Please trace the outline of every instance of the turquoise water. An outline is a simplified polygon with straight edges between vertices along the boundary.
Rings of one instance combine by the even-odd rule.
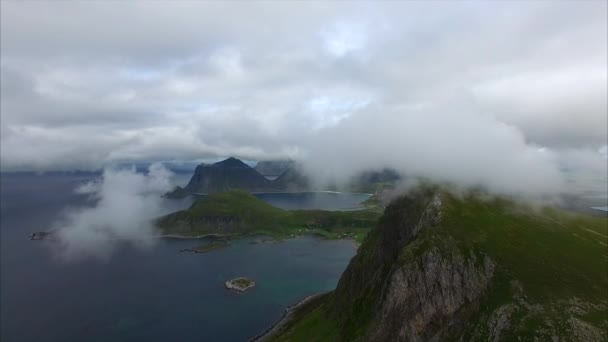
[[[207,254],[179,253],[181,249],[194,247],[207,240],[162,239],[150,249],[140,250],[126,244],[118,246],[108,261],[89,260],[66,262],[54,258],[48,247],[49,241],[28,241],[27,235],[49,225],[66,206],[82,206],[86,199],[73,193],[74,187],[89,178],[82,175],[65,176],[2,175],[0,191],[1,276],[0,340],[8,341],[244,341],[262,331],[280,317],[285,307],[311,294],[333,289],[356,249],[351,241],[326,241],[307,236],[272,244],[252,244],[253,238],[232,241],[230,247]],[[223,287],[224,280],[246,275],[256,281],[256,287],[243,294],[228,291]],[[184,206],[186,202],[171,202],[175,206]]]

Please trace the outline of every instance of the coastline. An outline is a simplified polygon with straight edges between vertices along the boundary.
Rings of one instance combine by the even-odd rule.
[[[235,235],[210,234],[207,234],[192,236],[173,234],[162,234],[154,237],[155,238],[162,238],[183,239],[193,239],[214,238],[223,238],[233,236]]]
[[[261,342],[265,341],[273,336],[279,332],[286,324],[290,323],[293,318],[294,312],[299,308],[315,299],[327,294],[329,292],[323,292],[308,296],[292,305],[288,306],[284,311],[283,315],[274,323],[263,332],[255,336],[248,341],[251,342]]]

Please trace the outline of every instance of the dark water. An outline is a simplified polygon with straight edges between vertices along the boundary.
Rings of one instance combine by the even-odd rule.
[[[355,250],[351,241],[322,241],[307,236],[275,244],[251,244],[245,239],[232,242],[231,247],[207,254],[178,253],[180,249],[192,247],[201,243],[193,240],[164,239],[148,250],[141,250],[122,244],[108,261],[89,260],[68,263],[55,258],[48,247],[51,241],[29,241],[26,236],[33,231],[44,230],[66,206],[82,206],[86,198],[73,194],[74,187],[90,179],[91,175],[47,175],[43,176],[4,174],[0,176],[1,221],[0,334],[3,341],[244,341],[262,331],[279,317],[285,307],[310,294],[333,289]],[[237,294],[224,289],[223,281],[238,276],[249,276],[257,282],[257,286],[245,294]],[[170,202],[175,208],[187,206],[187,202]]]
[[[356,193],[313,192],[302,192],[300,193],[272,193],[256,194],[257,197],[277,207],[288,210],[295,209],[313,209],[336,210],[352,210],[361,208],[360,202],[364,201],[370,197],[370,194]]]

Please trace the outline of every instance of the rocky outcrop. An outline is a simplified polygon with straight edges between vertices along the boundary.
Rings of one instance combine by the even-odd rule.
[[[253,287],[257,284],[252,280],[248,278],[244,277],[239,277],[225,282],[225,287],[228,289],[237,291],[242,292],[244,292]]]
[[[178,187],[164,195],[168,198],[180,198],[188,196],[191,194],[209,194],[226,191],[235,190],[241,190],[249,192],[269,192],[292,191],[300,191],[308,189],[309,180],[296,169],[292,162],[289,162],[286,169],[274,180],[270,180],[250,166],[238,159],[232,157],[217,163],[211,164],[201,164],[197,166],[189,182],[184,188]]]
[[[571,239],[570,235],[580,239],[580,221],[596,229],[606,223],[583,217],[562,216],[558,231],[552,224],[556,221],[535,213],[524,206],[498,198],[488,199],[476,193],[455,196],[432,187],[422,187],[392,201],[386,208],[375,229],[370,232],[343,274],[336,289],[313,308],[314,314],[300,313],[301,318],[284,328],[276,340],[286,340],[303,334],[319,341],[539,341],[608,341],[608,330],[605,263],[598,261],[606,252],[594,245],[593,237],[580,241]],[[316,322],[324,327],[316,334],[307,330]],[[562,258],[562,250],[570,250],[580,254]],[[521,248],[522,244],[535,248]]]
[[[443,222],[443,205],[442,194],[431,189],[425,189],[406,197],[398,198],[387,207],[377,229],[371,233],[349,265],[339,283],[330,306],[330,315],[339,323],[342,339],[350,341],[442,341],[448,336],[456,336],[464,331],[466,321],[473,313],[491,284],[495,267],[494,262],[486,255],[461,251],[455,241],[445,237],[434,237],[433,229]]]
[[[404,251],[408,260],[392,271],[387,282],[383,299],[378,308],[378,314],[369,333],[367,341],[441,341],[454,334],[464,330],[464,324],[487,289],[493,276],[495,265],[493,261],[486,256],[478,257],[474,255],[465,256],[458,249],[444,245],[441,249],[435,246],[425,251]]]
[[[184,190],[188,193],[206,194],[231,190],[238,189],[252,192],[257,191],[266,191],[273,188],[272,182],[260,174],[248,165],[241,161],[235,158],[230,158],[214,164],[201,164],[197,166],[192,177]]]

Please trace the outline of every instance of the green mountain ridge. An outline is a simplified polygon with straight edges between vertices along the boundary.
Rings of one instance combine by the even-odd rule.
[[[500,198],[482,200],[476,195],[457,197],[434,188],[425,188],[394,200],[386,209],[375,228],[370,232],[342,276],[336,290],[295,310],[292,319],[262,339],[273,341],[509,341],[606,341],[608,328],[608,221],[604,218],[581,216],[550,208],[538,210]]]
[[[234,190],[226,192],[215,193],[200,198],[188,208],[165,216],[157,220],[157,225],[161,230],[163,234],[169,234],[187,236],[195,236],[216,234],[223,235],[236,235],[261,233],[281,237],[307,232],[322,235],[328,237],[341,237],[346,235],[360,239],[373,227],[380,213],[368,210],[346,211],[300,210],[285,210],[274,207],[245,191]]]
[[[252,192],[269,192],[292,191],[301,191],[309,189],[309,183],[307,178],[298,172],[293,164],[284,165],[287,167],[277,179],[273,180],[269,180],[255,169],[236,158],[231,157],[227,159],[213,164],[199,164],[196,168],[188,184],[183,188],[178,186],[174,190],[164,195],[169,198],[179,198],[187,196],[190,194],[210,194],[220,192],[235,190],[242,190]]]

